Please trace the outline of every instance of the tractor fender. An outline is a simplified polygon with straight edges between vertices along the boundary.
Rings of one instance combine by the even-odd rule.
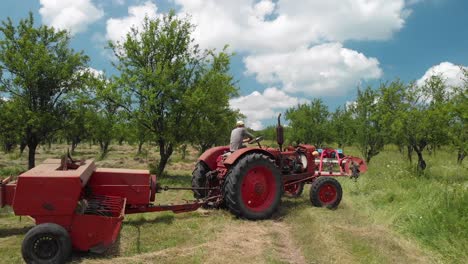
[[[271,153],[265,150],[266,149],[256,148],[243,148],[234,152],[230,155],[224,160],[224,164],[228,167],[234,164],[238,160],[244,156],[251,153],[260,153],[265,155],[273,159],[275,159],[275,156]]]
[[[198,158],[198,161],[202,161],[212,170],[216,169],[217,165],[216,161],[218,157],[226,152],[229,152],[229,146],[217,146],[219,147],[214,147],[207,150]]]

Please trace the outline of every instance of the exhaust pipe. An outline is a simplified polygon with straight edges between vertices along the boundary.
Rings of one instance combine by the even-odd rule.
[[[277,143],[279,146],[280,153],[282,150],[282,146],[284,143],[284,134],[283,127],[280,122],[281,113],[280,113],[277,120],[278,120],[276,129]]]

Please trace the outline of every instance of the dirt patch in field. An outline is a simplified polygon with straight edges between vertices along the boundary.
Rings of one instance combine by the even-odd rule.
[[[285,223],[269,221],[254,222],[240,220],[227,225],[223,231],[216,235],[213,240],[197,245],[181,247],[173,247],[158,251],[127,257],[121,257],[105,260],[84,260],[83,263],[111,263],[115,264],[124,263],[154,263],[155,261],[163,263],[179,263],[190,260],[203,263],[266,263],[278,261],[287,263],[302,264],[307,263],[299,248],[294,243],[290,233],[289,228]]]
[[[306,264],[307,262],[302,252],[300,247],[295,243],[291,233],[291,228],[286,224],[282,222],[273,222],[272,226],[274,231],[277,235],[278,240],[275,240],[275,248],[279,254],[279,259],[284,262],[298,264]]]
[[[390,263],[433,263],[437,261],[430,257],[427,252],[424,252],[414,244],[387,228],[377,225],[373,225],[368,227],[344,226],[334,226],[334,227],[345,242],[350,242],[350,244],[362,242],[362,244],[366,244],[381,255],[382,257]]]

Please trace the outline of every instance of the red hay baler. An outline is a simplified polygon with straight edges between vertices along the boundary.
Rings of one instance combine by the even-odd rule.
[[[31,216],[37,225],[28,231],[22,243],[22,254],[25,261],[29,263],[64,263],[69,257],[72,250],[102,252],[116,241],[125,214],[162,211],[171,211],[178,213],[196,210],[211,198],[175,205],[156,205],[152,203],[155,199],[155,193],[161,189],[156,183],[156,176],[151,174],[146,170],[140,170],[97,168],[92,160],[73,162],[70,157],[65,159],[50,159],[30,170],[19,175],[15,181],[11,181],[11,176],[0,181],[0,207],[7,205],[11,206],[15,214],[21,216]]]

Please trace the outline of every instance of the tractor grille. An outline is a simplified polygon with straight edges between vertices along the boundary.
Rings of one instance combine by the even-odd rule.
[[[116,217],[123,216],[124,212],[124,208],[126,199],[121,197],[115,196],[93,195],[86,199],[86,206],[83,214],[94,215],[104,216],[111,217]]]

